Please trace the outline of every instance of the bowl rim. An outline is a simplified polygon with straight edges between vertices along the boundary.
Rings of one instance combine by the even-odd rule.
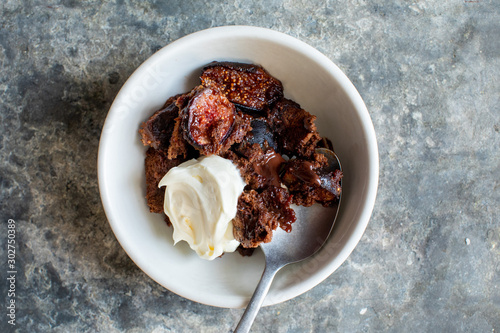
[[[357,224],[349,238],[336,257],[330,261],[320,270],[310,276],[306,283],[299,283],[279,299],[275,299],[271,302],[264,302],[265,306],[279,303],[293,298],[302,294],[316,286],[329,276],[347,259],[361,239],[367,226],[375,204],[379,178],[379,159],[377,142],[374,127],[365,104],[356,88],[348,78],[333,61],[312,46],[296,38],[281,32],[266,28],[240,25],[234,25],[209,28],[191,33],[168,44],[149,57],[130,75],[117,94],[109,110],[102,130],[99,144],[97,161],[98,167],[97,173],[100,195],[105,213],[112,230],[120,244],[132,261],[151,278],[167,289],[183,297],[199,303],[218,307],[233,308],[238,306],[229,305],[217,300],[197,299],[196,296],[164,284],[154,278],[150,268],[146,265],[142,264],[128,243],[124,242],[125,236],[114,216],[110,201],[110,196],[104,176],[106,167],[103,155],[106,148],[108,132],[106,129],[112,119],[114,107],[118,96],[130,86],[134,85],[135,79],[139,77],[141,72],[152,63],[161,60],[165,54],[177,48],[182,48],[201,39],[218,39],[226,37],[248,37],[265,40],[293,50],[316,62],[337,80],[342,89],[352,103],[360,120],[360,124],[366,137],[369,166],[369,172],[367,184],[367,190],[361,200],[365,202]]]

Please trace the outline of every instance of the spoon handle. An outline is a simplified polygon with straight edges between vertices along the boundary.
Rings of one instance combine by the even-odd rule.
[[[248,333],[261,306],[269,290],[275,275],[281,267],[266,264],[266,266],[259,283],[256,288],[252,297],[241,319],[234,332],[235,333]]]

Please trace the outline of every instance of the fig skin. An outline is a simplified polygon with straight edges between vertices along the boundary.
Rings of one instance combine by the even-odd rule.
[[[262,67],[258,65],[232,62],[212,62],[203,68],[201,79],[202,84],[207,87],[211,87],[215,86],[225,94],[230,101],[238,106],[243,112],[250,113],[259,113],[268,108],[275,102],[283,97],[283,87],[281,82],[272,76]]]
[[[259,65],[228,62],[212,62],[204,67],[197,87],[188,92],[170,97],[162,108],[141,125],[140,132],[143,145],[149,146],[145,162],[147,191],[146,198],[151,212],[163,213],[163,192],[157,185],[159,180],[168,170],[184,161],[204,155],[216,154],[233,162],[239,169],[246,186],[238,201],[238,212],[233,221],[234,235],[241,243],[237,251],[244,255],[250,255],[260,243],[270,241],[274,230],[280,227],[289,233],[296,218],[290,203],[305,206],[319,204],[330,206],[338,202],[341,191],[342,171],[326,167],[328,161],[324,154],[317,154],[316,150],[321,147],[333,150],[332,144],[328,139],[320,137],[315,124],[316,117],[305,110],[297,103],[284,97],[282,84]],[[164,215],[168,225],[168,217]]]
[[[181,95],[175,95],[177,96],[170,97],[162,108],[157,111],[146,121],[142,123],[139,131],[142,143],[146,146],[150,146],[161,151],[167,151],[170,143],[170,139],[174,130],[175,119],[179,116],[179,109],[175,103],[176,99]]]
[[[274,137],[274,133],[271,130],[268,123],[265,118],[257,118],[253,119],[251,123],[252,129],[247,139],[248,143],[252,144],[257,143],[263,148],[266,144],[272,148],[276,151],[278,150],[278,146]]]
[[[190,98],[186,105],[180,112],[180,120],[184,135],[185,140],[194,147],[206,155],[210,155],[219,153],[232,130],[235,121],[236,111],[235,106],[221,93],[216,89],[208,87],[199,86],[190,93]]]

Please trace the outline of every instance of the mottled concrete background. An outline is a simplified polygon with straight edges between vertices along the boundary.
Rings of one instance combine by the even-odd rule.
[[[6,332],[12,328],[7,322],[7,221],[14,218],[17,228],[16,331],[21,332],[231,332],[243,311],[222,309],[197,304],[170,293],[148,278],[126,255],[112,233],[101,206],[96,176],[96,160],[100,132],[112,99],[135,68],[161,47],[189,33],[215,26],[240,24],[267,27],[292,35],[322,51],[350,77],[364,99],[374,122],[380,151],[380,187],[374,212],[366,233],[348,260],[327,280],[309,292],[290,301],[260,310],[253,332],[500,332],[500,4],[497,0],[401,1],[370,0],[324,1],[295,0],[251,1],[130,1],[16,1],[4,0],[0,6],[0,171],[1,183],[0,286],[0,332]]]

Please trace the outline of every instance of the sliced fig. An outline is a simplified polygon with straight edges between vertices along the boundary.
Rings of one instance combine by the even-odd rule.
[[[231,102],[241,106],[243,111],[261,111],[272,105],[276,101],[283,97],[283,87],[281,82],[272,76],[262,67],[257,65],[232,62],[213,62],[204,67],[201,77],[202,84],[207,87],[211,87],[215,86],[223,92]]]
[[[139,133],[140,133],[142,142],[145,146],[150,146],[161,151],[167,151],[168,149],[170,139],[174,130],[175,120],[179,114],[179,108],[174,104],[179,94],[168,99],[164,106],[153,114],[146,122],[142,123]]]
[[[257,143],[262,147],[264,146],[265,142],[271,147],[275,150],[277,150],[277,144],[275,140],[274,135],[271,130],[267,122],[264,118],[258,118],[252,120],[251,125],[252,129],[251,132],[251,136],[249,136],[247,140],[250,144]]]
[[[199,86],[194,90],[191,98],[185,107],[181,111],[181,125],[184,131],[185,139],[193,146],[201,151],[206,155],[217,154],[223,146],[225,140],[231,132],[235,118],[235,106],[220,92],[214,88],[207,88]]]

